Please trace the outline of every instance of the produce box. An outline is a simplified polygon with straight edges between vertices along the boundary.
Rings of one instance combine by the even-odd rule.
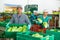
[[[6,26],[10,19],[8,19],[4,21],[0,21],[0,26],[2,27],[6,27]]]
[[[7,22],[3,21],[4,22],[0,22],[0,26],[2,27],[6,27]]]
[[[60,40],[60,31],[57,29],[53,29],[49,30],[46,30],[46,34],[52,35],[53,33],[54,37],[54,40]]]
[[[42,25],[39,25],[35,24],[31,26],[30,30],[36,32],[41,32],[45,33],[46,32],[46,28],[43,28]]]
[[[16,38],[16,32],[5,32],[5,38]]]
[[[18,32],[20,33],[24,32],[22,33],[26,32],[27,29],[23,28],[25,27],[22,28],[23,25],[13,24],[8,25],[11,27],[7,28],[6,27],[5,33],[5,37],[8,38],[15,38],[16,36],[17,31]],[[23,31],[21,30],[24,29]],[[25,25],[25,24],[24,23],[24,25]],[[19,28],[20,28],[20,29],[19,30]]]
[[[9,22],[10,20],[11,19],[6,19],[5,22]]]
[[[16,36],[16,40],[54,40],[54,35],[48,36],[46,34],[40,33],[39,34],[37,32],[30,32],[27,36],[26,33],[24,34],[23,33],[18,33],[16,34],[17,36]],[[40,34],[40,37],[38,37],[39,35]],[[42,36],[44,36],[42,37]],[[36,35],[35,34],[36,34]],[[35,36],[34,35],[35,35]]]

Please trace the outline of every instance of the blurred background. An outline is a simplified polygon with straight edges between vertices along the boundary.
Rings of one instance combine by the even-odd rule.
[[[6,27],[6,25],[10,20],[12,16],[12,15],[17,13],[17,8],[15,8],[19,5],[21,5],[23,8],[23,13],[26,14],[30,19],[31,14],[33,14],[33,11],[36,10],[38,11],[39,15],[43,15],[44,8],[45,9],[47,9],[49,13],[48,16],[52,16],[52,18],[49,22],[49,26],[52,27],[60,28],[60,0],[0,0],[0,30],[3,30],[4,31]],[[1,32],[0,36],[2,34]],[[2,38],[1,40],[3,40]]]
[[[37,10],[39,14],[43,14],[43,10],[45,9],[49,10],[49,16],[50,14],[53,18],[54,19],[56,18],[57,20],[53,20],[56,21],[59,20],[59,13],[60,9],[60,0],[0,0],[0,20],[2,21],[8,19],[9,19],[13,16],[10,16],[15,13],[17,13],[16,7],[18,6],[16,5],[21,5],[23,8],[23,13],[24,13],[28,15],[29,18],[30,16],[33,12],[35,10]],[[59,26],[59,21],[58,22],[57,24],[57,22],[53,25],[55,26]],[[51,22],[53,23],[55,22]]]
[[[6,7],[6,6],[14,7],[12,6],[22,5],[22,6],[24,10],[22,11],[26,10],[25,7],[25,6],[30,5],[30,6],[33,5],[37,5],[38,7],[37,6],[38,10],[39,11],[43,11],[44,9],[48,9],[50,11],[54,10],[58,10],[58,9],[60,6],[60,0],[7,0],[3,1],[5,0],[0,0],[0,4],[1,2],[0,7],[0,12],[4,12]],[[27,8],[29,8],[28,6]],[[9,5],[7,5],[7,4],[8,4]]]

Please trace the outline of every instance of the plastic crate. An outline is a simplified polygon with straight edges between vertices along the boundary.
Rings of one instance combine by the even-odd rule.
[[[9,22],[10,20],[11,19],[6,19],[5,22]]]
[[[16,38],[16,32],[5,32],[5,38]]]
[[[0,22],[0,26],[2,27],[6,27],[6,24],[8,23],[4,22]]]
[[[46,37],[40,38],[32,37],[32,34],[36,32],[31,32],[31,34],[29,35],[24,34],[20,33],[17,33],[16,40],[47,40]],[[49,35],[49,40],[54,40],[54,35],[50,36]],[[44,34],[43,34],[44,36],[46,35]],[[42,34],[42,33],[41,32],[41,34]]]
[[[60,32],[57,32],[56,30],[56,32],[48,30],[46,30],[46,34],[53,35],[54,35],[54,40],[60,40]]]
[[[5,37],[8,38],[15,38],[16,37],[16,33],[18,32],[8,32],[7,29],[9,28],[6,28],[5,33]],[[11,24],[9,25],[10,27],[14,26],[18,27],[19,26],[23,26],[23,24],[19,25],[15,24]],[[20,32],[19,31],[19,33],[20,33]]]

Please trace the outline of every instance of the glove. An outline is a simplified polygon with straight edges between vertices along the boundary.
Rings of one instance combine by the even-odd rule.
[[[7,23],[6,28],[9,28],[9,24],[11,23]]]
[[[41,23],[42,23],[42,20],[40,18],[36,19]]]
[[[48,23],[46,27],[45,25],[45,28],[49,28],[49,24]]]
[[[36,24],[42,24],[40,22],[36,21]]]
[[[37,20],[32,20],[35,21]]]
[[[28,27],[29,30],[31,28],[31,24],[29,24]]]
[[[35,22],[38,23],[38,21]]]

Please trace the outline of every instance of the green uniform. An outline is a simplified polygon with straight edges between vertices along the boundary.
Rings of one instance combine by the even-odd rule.
[[[41,27],[42,25],[42,28],[44,28],[43,24],[42,24],[43,23],[46,22],[48,23],[49,20],[52,19],[52,16],[46,16],[45,19],[43,15],[41,15],[38,17],[42,20],[42,23],[40,23],[41,22],[37,22],[38,25],[39,23]],[[49,25],[48,24],[48,26],[49,26]]]
[[[40,14],[39,18],[43,21],[41,22],[47,22],[47,24],[49,20],[52,19],[52,16],[47,16],[45,19],[42,14],[41,16]]]

